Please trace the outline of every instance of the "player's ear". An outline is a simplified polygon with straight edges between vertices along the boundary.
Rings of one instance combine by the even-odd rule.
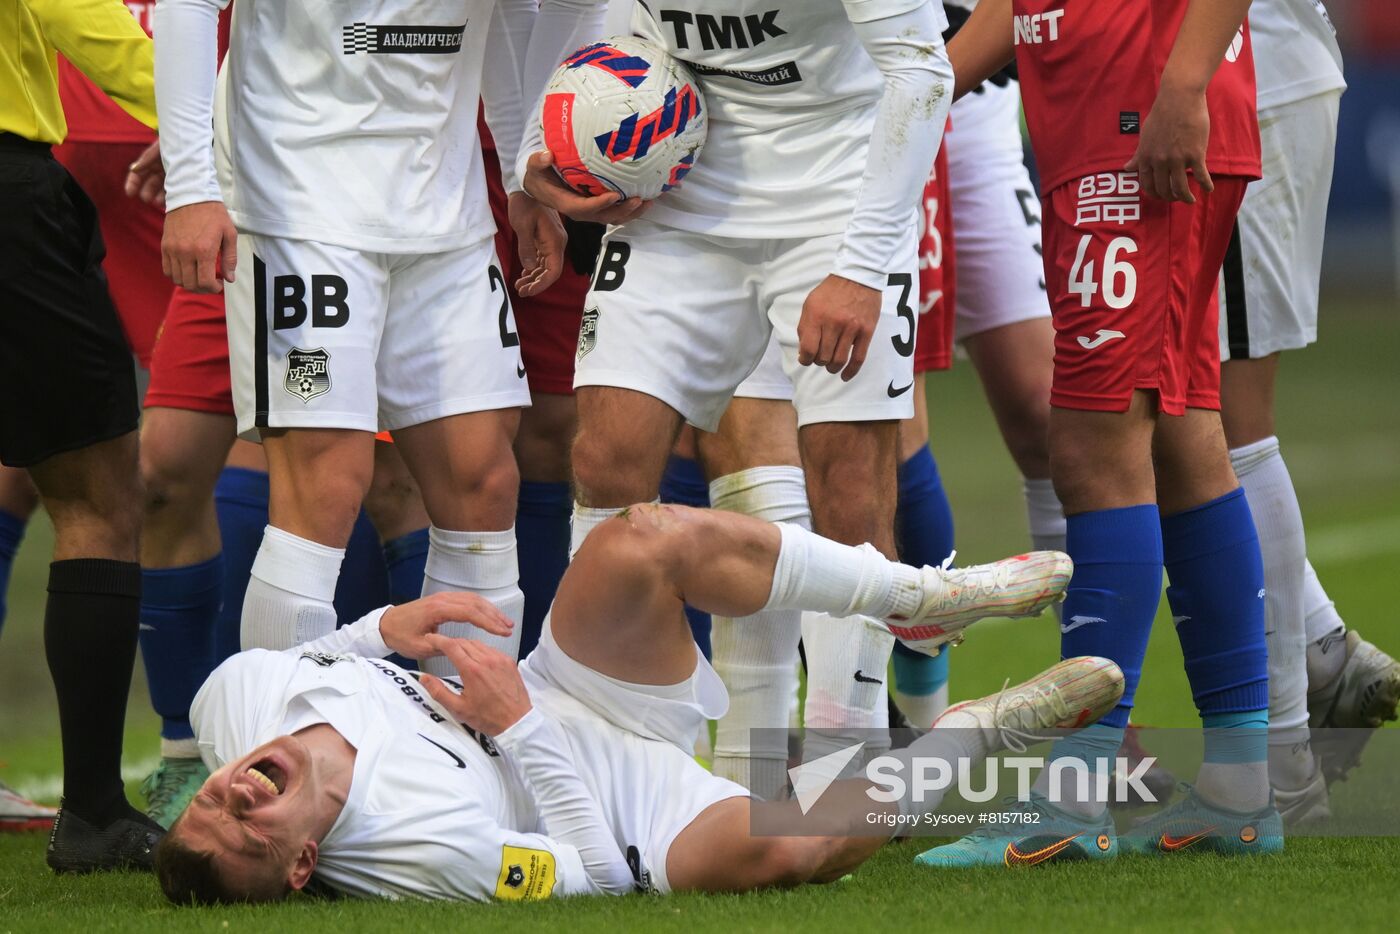
[[[292,890],[297,891],[302,889],[308,884],[317,864],[318,856],[318,844],[313,840],[307,840],[303,846],[291,868],[287,881]]]

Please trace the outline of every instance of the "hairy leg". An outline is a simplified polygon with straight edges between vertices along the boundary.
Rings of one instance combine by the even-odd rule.
[[[716,432],[697,432],[697,451],[708,478],[712,480],[750,468],[773,466],[801,466],[801,457],[797,440],[796,412],[791,403],[783,400],[735,398],[730,404]]]
[[[1200,409],[1187,409],[1185,416],[1158,418],[1153,440],[1153,460],[1156,478],[1156,498],[1163,515],[1174,514],[1213,500],[1237,488],[1239,484],[1232,468],[1219,413]]]
[[[373,436],[370,432],[340,429],[264,429],[263,444],[270,480],[269,519],[271,525],[301,538],[335,548],[344,548],[371,482],[373,470]]]
[[[812,507],[813,529],[819,534],[847,544],[871,543],[887,557],[895,557],[894,522],[897,499],[896,483],[898,436],[898,422],[848,423],[809,424],[800,430],[799,439]]]
[[[118,438],[55,456],[28,468],[53,523],[55,535],[54,561],[79,558],[104,558],[130,562],[138,561],[142,496],[138,465],[138,440],[135,431]]]
[[[577,500],[583,507],[616,508],[656,498],[660,479],[682,423],[680,414],[660,400],[640,392],[618,388],[589,386],[580,388],[577,394],[579,427],[572,451]]]

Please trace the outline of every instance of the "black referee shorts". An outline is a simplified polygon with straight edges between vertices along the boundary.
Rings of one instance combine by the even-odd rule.
[[[139,410],[134,365],[100,265],[105,253],[93,204],[67,171],[52,157],[48,147],[10,134],[0,134],[0,463],[18,467],[31,466],[50,457],[121,436],[137,428]]]

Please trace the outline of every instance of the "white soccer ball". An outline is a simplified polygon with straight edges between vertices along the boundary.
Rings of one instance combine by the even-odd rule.
[[[545,145],[552,151],[556,170],[572,189],[591,196],[611,191],[649,201],[677,186],[694,165],[706,137],[707,113],[699,87],[688,67],[655,45],[637,37],[616,37],[578,49],[561,64],[547,86],[540,117]]]

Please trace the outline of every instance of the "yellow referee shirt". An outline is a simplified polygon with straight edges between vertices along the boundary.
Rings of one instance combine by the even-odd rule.
[[[149,127],[156,128],[152,42],[121,0],[0,0],[0,132],[9,132],[37,142],[60,144],[68,132],[58,92],[56,49],[126,111]]]

